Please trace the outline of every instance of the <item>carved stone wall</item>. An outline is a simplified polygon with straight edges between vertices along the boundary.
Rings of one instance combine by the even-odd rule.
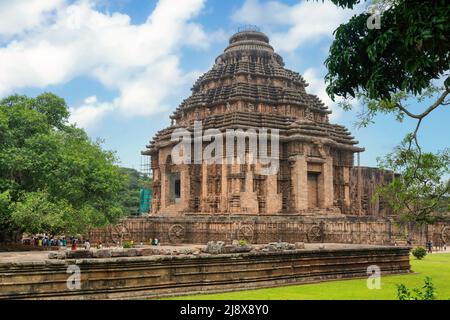
[[[362,167],[353,167],[350,171],[351,203],[351,212],[358,215],[364,215],[382,217],[387,217],[392,215],[392,211],[382,197],[375,197],[377,187],[384,184],[387,184],[392,181],[395,176],[393,172],[389,171],[384,171],[378,168]]]
[[[435,244],[446,236],[450,244],[450,221],[432,226],[398,226],[389,219],[366,216],[326,217],[296,215],[276,216],[224,215],[188,214],[180,217],[161,216],[157,217],[131,218],[124,220],[121,225],[105,229],[92,230],[88,236],[92,243],[100,241],[104,243],[117,243],[121,240],[133,239],[135,243],[146,243],[152,238],[156,237],[163,243],[193,243],[204,244],[211,240],[231,242],[237,239],[245,239],[252,243],[267,243],[281,240],[288,242],[321,242],[371,244],[379,244],[390,245],[404,243],[408,234],[411,236],[415,244],[424,245],[428,235],[434,237]]]
[[[367,266],[374,264],[379,266],[383,274],[398,274],[410,272],[409,253],[408,248],[354,246],[349,248],[341,248],[318,250],[294,250],[290,252],[255,252],[238,254],[159,256],[149,256],[97,259],[80,259],[35,261],[11,263],[0,263],[0,299],[107,299],[160,297],[166,295],[189,294],[249,289],[333,279],[367,277]],[[81,289],[67,290],[68,265],[77,265],[80,269]]]

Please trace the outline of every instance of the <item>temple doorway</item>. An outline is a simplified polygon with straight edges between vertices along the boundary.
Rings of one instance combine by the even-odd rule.
[[[170,195],[170,202],[173,203],[177,203],[180,201],[181,195],[181,184],[180,175],[179,171],[174,173],[170,173],[169,175]]]
[[[311,208],[318,208],[319,206],[318,188],[319,174],[321,173],[313,172],[308,172],[308,207]]]

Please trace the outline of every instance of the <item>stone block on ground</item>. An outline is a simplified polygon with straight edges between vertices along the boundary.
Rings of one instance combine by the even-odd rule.
[[[55,251],[53,252],[49,252],[48,257],[50,259],[65,259],[66,255],[65,256],[65,252],[61,251]]]
[[[209,241],[207,244],[206,248],[204,250],[205,253],[214,254],[219,254],[224,252],[224,248],[225,244],[223,241]]]
[[[121,257],[125,256],[124,249],[115,249],[111,250],[111,257]]]
[[[225,245],[223,248],[223,252],[226,253],[240,253],[249,252],[252,250],[252,246],[248,245],[241,245],[237,244],[239,245]]]
[[[137,249],[131,248],[127,249],[124,249],[124,256],[129,257],[133,257],[137,256],[137,252],[138,253]]]
[[[295,248],[298,249],[305,249],[305,245],[304,242],[296,242],[295,244]]]
[[[93,256],[93,252],[89,250],[72,250],[70,251],[66,251],[65,253],[65,257],[68,259],[75,259],[92,258]]]
[[[150,256],[154,254],[155,254],[153,248],[141,248],[137,250],[137,255],[140,256]]]
[[[100,250],[96,250],[93,255],[95,259],[96,258],[109,258],[113,255],[111,255],[111,250],[109,249],[98,249]]]

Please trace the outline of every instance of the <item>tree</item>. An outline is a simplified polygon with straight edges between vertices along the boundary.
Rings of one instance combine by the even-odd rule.
[[[102,150],[101,141],[92,142],[82,129],[68,124],[69,111],[64,100],[50,93],[45,93],[35,98],[14,95],[0,101],[0,233],[4,240],[11,231],[62,233],[83,233],[87,228],[101,226],[116,222],[124,213],[120,198],[120,191],[127,180],[116,164],[117,158],[113,152]]]
[[[422,286],[422,290],[417,288],[413,288],[412,290],[408,289],[404,284],[396,284],[397,290],[397,296],[399,300],[436,300],[436,289],[432,281],[432,278],[427,276],[424,280],[424,285]]]
[[[335,38],[331,46],[329,55],[325,62],[328,70],[326,77],[328,95],[334,100],[339,96],[345,100],[339,104],[346,110],[352,109],[351,99],[357,98],[363,102],[365,108],[359,115],[358,125],[365,126],[374,121],[375,116],[381,113],[394,115],[397,120],[402,121],[406,116],[417,121],[414,131],[407,135],[403,143],[380,164],[384,167],[402,174],[387,187],[380,190],[397,212],[406,212],[405,217],[425,222],[433,221],[432,213],[444,207],[448,208],[450,184],[447,178],[450,173],[448,158],[448,149],[435,153],[423,153],[418,137],[419,129],[424,119],[438,108],[443,108],[449,105],[450,81],[449,73],[450,65],[450,25],[447,20],[450,15],[450,3],[445,0],[408,1],[404,0],[373,1],[371,9],[352,17],[347,23],[340,25],[334,33]],[[380,29],[368,28],[368,21],[374,13],[377,7],[381,16]],[[344,8],[352,8],[362,0],[331,0],[335,4]],[[415,100],[424,108],[416,113],[406,104]],[[428,104],[424,103],[429,100],[433,101]]]
[[[124,209],[127,215],[135,215],[139,213],[140,188],[147,188],[151,189],[151,179],[146,175],[134,169],[130,168],[119,168],[123,174],[127,176],[127,182],[122,191],[121,192],[121,198]]]
[[[390,205],[394,213],[396,213],[399,222],[415,222],[419,224],[433,224],[444,219],[446,214],[450,211],[450,202],[448,197],[449,183],[447,177],[450,169],[450,151],[447,149],[443,151],[435,153],[428,152],[423,154],[419,149],[410,147],[408,138],[406,139],[394,151],[386,156],[385,159],[379,160],[381,167],[390,169],[402,173],[390,183],[379,187],[376,194],[383,197]]]

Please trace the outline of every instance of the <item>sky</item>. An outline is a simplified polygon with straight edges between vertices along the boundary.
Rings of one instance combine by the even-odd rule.
[[[357,115],[362,105],[356,104],[354,110],[345,112],[326,95],[324,79],[326,72],[324,64],[335,28],[365,8],[363,4],[353,10],[341,10],[328,1],[254,0],[6,0],[0,0],[0,98],[12,94],[38,95],[43,92],[53,92],[66,100],[71,112],[70,121],[85,129],[93,140],[101,137],[105,149],[116,151],[122,166],[141,169],[141,152],[156,132],[171,124],[169,116],[182,101],[190,95],[190,89],[197,78],[212,67],[214,60],[227,46],[229,37],[241,26],[248,24],[256,25],[269,36],[271,44],[284,59],[287,68],[299,72],[309,84],[306,92],[316,94],[333,112],[329,121],[346,126],[366,150],[361,156],[361,165],[376,166],[376,159],[390,152],[414,128],[415,122],[410,120],[399,123],[390,116],[378,116],[375,123],[365,128],[356,128]],[[446,111],[438,108],[422,124],[420,138],[427,151],[437,151],[448,145],[449,117]],[[429,100],[420,105],[412,103],[412,110],[424,109]]]

